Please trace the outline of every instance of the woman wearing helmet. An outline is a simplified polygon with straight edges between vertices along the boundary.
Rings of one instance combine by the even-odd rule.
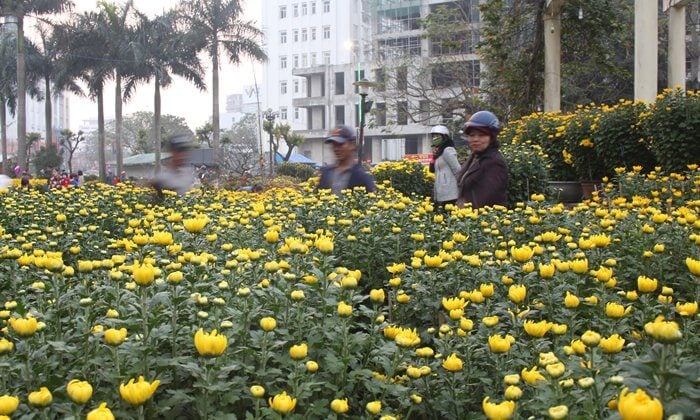
[[[433,198],[439,209],[443,209],[446,204],[455,204],[458,197],[458,193],[457,180],[456,176],[460,169],[460,165],[457,158],[457,154],[452,140],[449,135],[449,131],[446,126],[438,125],[431,129],[431,134],[432,156],[429,169],[431,173],[435,174]]]
[[[470,202],[473,208],[480,208],[485,206],[506,205],[506,193],[508,178],[508,170],[505,160],[499,151],[499,143],[496,137],[500,131],[500,124],[497,117],[489,111],[479,111],[471,116],[469,120],[465,123],[464,130],[471,153],[469,158],[462,167],[457,175],[459,192],[457,203],[460,207]]]

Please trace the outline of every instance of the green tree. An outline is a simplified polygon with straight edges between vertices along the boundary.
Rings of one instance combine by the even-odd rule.
[[[108,50],[104,46],[108,43],[105,33],[101,29],[104,19],[103,13],[87,12],[77,17],[77,22],[65,32],[65,43],[70,46],[69,53],[70,58],[67,62],[68,73],[73,77],[82,81],[86,84],[88,97],[95,101],[97,105],[98,130],[97,134],[98,142],[97,148],[98,156],[99,177],[103,182],[107,181],[105,143],[104,97],[104,84],[113,77],[113,62]]]
[[[134,15],[133,0],[128,0],[121,6],[103,1],[98,2],[103,18],[101,22],[100,28],[108,42],[104,47],[108,49],[114,68],[115,94],[114,146],[117,174],[123,170],[123,147],[122,142],[123,120],[123,103],[129,99],[133,93],[133,89],[127,90],[122,89],[122,79],[135,76],[134,55],[132,41],[136,36],[132,22]]]
[[[28,162],[32,162],[31,153],[34,149],[37,144],[41,141],[41,134],[36,132],[28,132],[27,135],[26,141],[27,147],[27,158]]]
[[[71,8],[73,3],[68,0],[0,0],[0,16],[13,18],[16,22],[17,32],[16,40],[17,42],[17,58],[16,62],[17,92],[27,92],[27,79],[25,53],[24,17],[27,15],[42,15],[62,12]],[[20,93],[17,97],[17,139],[18,143],[17,158],[21,166],[26,167],[27,160],[26,129],[26,96]]]
[[[271,125],[268,121],[264,121],[263,126],[263,130],[269,134],[272,128],[273,140],[272,148],[273,147],[274,156],[276,156],[280,153],[278,151],[281,145],[283,139],[287,147],[287,151],[285,155],[280,155],[283,161],[285,162],[289,161],[295,147],[301,146],[305,142],[305,137],[292,131],[290,125],[286,123],[279,123],[271,127]]]
[[[144,153],[153,153],[156,147],[150,139],[154,129],[154,113],[149,111],[140,111],[127,115],[123,118],[122,129],[122,146],[127,156]],[[184,118],[168,114],[161,115],[161,139],[165,139],[174,134],[185,134],[194,137]],[[116,138],[116,120],[111,120],[106,123],[105,129],[106,133],[106,144],[115,148],[117,147]]]
[[[238,64],[245,56],[257,61],[267,60],[267,57],[261,45],[263,32],[251,22],[243,20],[242,15],[243,11],[240,0],[185,0],[182,9],[182,15],[188,23],[189,29],[204,42],[202,46],[211,60],[212,68],[212,147],[216,150],[220,145],[219,96],[219,72],[222,51],[231,63]]]
[[[134,71],[135,76],[128,83],[126,89],[131,89],[131,84],[154,80],[154,119],[153,130],[154,136],[156,173],[160,170],[161,139],[161,89],[170,85],[173,79],[173,75],[177,75],[193,83],[200,89],[204,90],[203,69],[197,57],[197,51],[201,49],[201,45],[196,36],[186,31],[179,29],[178,17],[173,11],[152,19],[138,12],[139,20],[137,27],[137,38],[134,44],[134,53],[138,68]]]
[[[70,129],[63,129],[60,133],[59,143],[63,150],[67,151],[68,155],[67,160],[69,173],[73,173],[73,168],[72,164],[73,156],[76,151],[81,143],[85,141],[85,137],[82,131],[78,131],[77,133],[73,133]]]
[[[634,0],[623,0],[612,5],[608,0],[567,0],[562,9],[562,53],[561,76],[562,108],[570,111],[578,104],[592,102],[614,102],[621,98],[632,98],[633,81]],[[544,30],[543,15],[546,2],[526,0],[489,0],[481,5],[482,21],[482,34],[479,46],[479,54],[485,67],[483,89],[489,106],[506,119],[514,118],[539,110],[543,100],[544,78]]]
[[[58,168],[62,165],[63,159],[62,150],[59,150],[55,144],[49,144],[49,145],[41,147],[32,161],[35,168],[37,176],[40,176],[47,168]]]
[[[2,152],[3,172],[6,176],[11,174],[11,170],[8,159],[7,146],[7,110],[14,116],[16,107],[16,43],[14,36],[11,32],[2,32],[0,35],[0,137]]]
[[[53,141],[52,85],[54,92],[69,91],[80,95],[81,90],[72,77],[67,73],[66,58],[65,54],[66,50],[63,43],[65,36],[60,36],[61,27],[52,25],[40,24],[38,26],[39,48],[29,52],[27,56],[27,71],[35,78],[43,81],[43,91],[45,110],[45,140],[47,145]]]

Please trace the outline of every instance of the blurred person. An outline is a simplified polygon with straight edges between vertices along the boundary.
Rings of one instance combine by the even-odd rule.
[[[30,187],[30,177],[27,171],[23,171],[21,177],[21,188],[24,189],[29,189]]]
[[[500,130],[500,122],[494,114],[488,111],[479,111],[471,116],[464,126],[464,130],[471,153],[468,159],[457,174],[459,193],[457,205],[461,207],[466,203],[471,203],[473,208],[507,204],[506,193],[508,181],[508,170],[506,162],[499,150],[499,143],[497,137]]]
[[[79,185],[78,176],[76,173],[72,173],[70,176],[70,186],[74,187],[78,187]]]
[[[460,166],[457,155],[454,143],[449,134],[448,127],[441,125],[437,125],[430,130],[431,136],[432,154],[429,168],[430,172],[435,174],[435,178],[433,192],[433,199],[439,209],[444,210],[445,205],[450,204],[455,204],[458,197],[457,175],[460,170]]]
[[[151,180],[151,184],[156,190],[158,199],[163,199],[164,195],[163,190],[170,190],[175,192],[180,195],[183,195],[193,187],[195,179],[193,168],[187,162],[192,145],[186,135],[179,134],[170,137],[167,149],[171,154],[170,158],[160,172]]]
[[[79,170],[77,174],[78,176],[78,186],[83,186],[85,182],[85,179],[84,174],[82,170]]]
[[[333,151],[337,162],[333,165],[328,165],[321,168],[321,174],[318,189],[330,189],[335,195],[340,195],[342,190],[358,187],[365,187],[367,192],[372,192],[376,190],[373,178],[356,159],[357,153],[356,135],[354,129],[345,125],[340,125],[333,129],[324,143],[332,145]]]
[[[48,188],[51,189],[61,188],[62,184],[62,178],[60,173],[56,169],[52,169],[51,171],[51,175],[48,182]]]

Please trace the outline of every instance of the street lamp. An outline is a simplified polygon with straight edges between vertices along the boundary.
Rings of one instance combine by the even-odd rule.
[[[366,101],[366,97],[367,97],[371,88],[375,86],[375,83],[371,82],[364,78],[358,81],[353,82],[353,86],[356,86],[361,99],[360,101],[359,114],[359,136],[358,159],[361,163],[363,159],[364,138],[365,116],[367,112],[369,112],[373,104],[373,101]]]
[[[273,143],[273,135],[274,121],[276,117],[276,113],[272,111],[269,107],[264,113],[264,118],[267,120],[269,129],[269,144],[270,148],[269,152],[270,172],[270,176],[272,176],[274,168]]]

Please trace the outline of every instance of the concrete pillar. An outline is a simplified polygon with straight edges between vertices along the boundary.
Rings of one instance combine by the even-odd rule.
[[[686,72],[686,18],[685,5],[682,3],[669,8],[668,13],[669,13],[668,28],[669,33],[668,46],[668,87],[672,88],[679,86],[685,90]]]
[[[544,53],[545,57],[544,92],[544,112],[560,111],[561,107],[561,6],[565,0],[549,0],[546,5],[544,17]]]
[[[653,102],[657,94],[658,66],[657,62],[658,58],[658,6],[656,1],[644,0],[635,0],[635,49],[634,84],[634,96],[635,100],[642,100],[646,102]]]

